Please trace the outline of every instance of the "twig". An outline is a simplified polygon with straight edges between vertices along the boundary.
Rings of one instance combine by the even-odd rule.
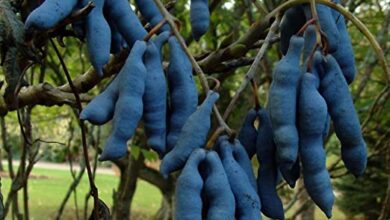
[[[98,190],[94,182],[90,164],[89,162],[88,145],[87,147],[86,134],[85,125],[83,120],[79,120],[79,124],[81,129],[81,135],[83,150],[84,157],[85,163],[87,170],[91,193],[93,195],[94,199],[94,208],[93,210],[95,219],[98,220],[99,218],[99,207],[100,207],[99,203]],[[76,101],[76,105],[79,112],[78,113],[82,112],[82,107],[80,97],[74,85],[67,68],[65,63],[61,56],[59,51],[52,39],[50,39],[50,41],[59,59],[64,71],[66,77],[68,82],[71,89],[74,94]]]
[[[277,32],[280,20],[276,19],[271,26],[270,30],[265,39],[263,44],[259,50],[254,62],[253,63],[245,76],[245,77],[237,91],[226,109],[225,113],[224,111],[223,119],[226,120],[229,116],[233,110],[233,109],[241,94],[247,86],[249,83],[254,77],[256,73],[260,72],[260,63],[264,56],[270,44],[270,40],[272,39],[276,32]]]
[[[162,14],[167,21],[171,27],[174,34],[177,38],[183,49],[187,55],[190,60],[195,71],[199,77],[201,85],[204,91],[207,93],[210,89],[205,75],[195,59],[190,52],[187,47],[184,40],[179,32],[171,15],[166,9],[160,0],[154,0],[154,1],[160,10]],[[230,136],[234,135],[234,131],[230,129],[222,117],[216,105],[213,106],[213,111],[217,119],[220,126],[224,128],[224,129],[229,135]]]

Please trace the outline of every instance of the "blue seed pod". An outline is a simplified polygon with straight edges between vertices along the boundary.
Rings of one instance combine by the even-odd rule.
[[[336,25],[335,20],[333,19],[331,7],[330,9],[327,5],[317,4],[316,7],[318,15],[318,21],[324,34],[325,34],[328,41],[329,46],[328,50],[332,53],[338,50],[339,42],[340,41],[339,32]],[[302,5],[303,9],[307,20],[308,20],[312,18],[312,14],[311,12],[310,5]]]
[[[153,27],[159,24],[163,19],[163,17],[160,11],[153,0],[137,0],[135,1],[142,15]],[[162,26],[159,32],[171,30],[170,29],[169,24],[167,23]]]
[[[300,61],[300,55],[303,47],[304,41],[302,37],[292,36],[289,49],[286,55],[279,61],[273,74],[273,80],[271,84],[269,95],[269,109],[271,121],[274,133],[274,140],[277,147],[277,157],[279,165],[283,175],[292,168],[297,159],[298,153],[298,132],[296,126],[296,109],[297,89],[302,71],[299,65]]]
[[[303,71],[306,71],[309,63],[311,61],[310,59],[310,55],[313,54],[316,48],[317,43],[316,26],[314,25],[309,25],[305,31],[304,34],[304,39],[303,56],[304,63],[303,67]]]
[[[306,22],[306,20],[302,7],[294,7],[289,9],[285,12],[280,24],[280,47],[282,54],[286,54],[289,47],[290,42],[290,38],[297,33]]]
[[[324,71],[320,76],[321,77],[320,92],[324,98],[327,104],[330,116],[331,116],[336,134],[341,143],[341,155],[347,169],[356,176],[361,176],[364,172],[367,162],[367,151],[365,142],[362,135],[358,116],[354,107],[353,101],[348,89],[348,85],[336,60],[330,54],[325,57],[327,61],[323,63]]]
[[[194,149],[201,148],[205,144],[208,132],[210,128],[211,124],[210,115],[211,117],[212,107],[219,97],[218,93],[213,91],[209,91],[205,100],[202,104],[187,120],[184,125],[182,129],[179,137],[174,148],[169,153],[165,155],[161,163],[160,168],[160,172],[165,176],[172,172],[182,168],[184,165],[188,157]]]
[[[337,26],[338,31],[340,40],[338,46],[339,49],[332,54],[337,61],[339,65],[348,84],[352,83],[354,79],[356,74],[355,61],[353,49],[351,41],[346,24],[344,16],[338,12],[332,9],[332,14]],[[338,4],[341,2],[338,0],[332,1]]]
[[[129,2],[126,0],[105,0],[105,5],[107,13],[107,17],[113,21],[124,39],[125,39],[129,48],[132,48],[133,44],[138,40],[142,40],[147,34],[147,32],[144,28],[136,15],[130,6]]]
[[[204,183],[201,175],[199,172],[199,166],[204,160],[206,156],[206,151],[203,149],[195,149],[191,154],[186,162],[184,167],[180,175],[177,180],[176,184],[175,193],[176,197],[174,218],[178,220],[187,220],[202,219],[202,201],[201,194]]]
[[[207,31],[209,27],[210,21],[210,15],[208,3],[208,0],[191,0],[190,11],[190,21],[192,28],[192,34],[195,40],[198,41]]]
[[[163,58],[162,49],[164,45],[168,40],[170,36],[170,32],[168,31],[164,31],[166,32],[163,32],[159,34],[155,37],[154,36],[153,41],[155,45],[156,46],[158,51],[160,51],[160,56],[162,61]]]
[[[334,197],[330,177],[326,167],[326,153],[323,144],[323,131],[324,131],[328,114],[326,102],[318,91],[316,85],[317,78],[312,74],[307,73],[302,76],[300,90],[298,105],[298,119],[300,142],[299,154],[301,158],[303,171],[305,188],[312,199],[327,216],[330,219],[332,215],[332,209],[334,202]]]
[[[256,179],[254,175],[252,164],[252,163],[245,150],[245,149],[238,140],[235,140],[234,145],[233,151],[233,155],[238,164],[240,165],[247,175],[250,182],[254,189],[257,191]]]
[[[257,111],[254,109],[250,109],[247,114],[241,127],[240,131],[238,135],[238,139],[242,145],[245,149],[250,159],[251,159],[256,152],[256,146],[257,130],[254,126],[254,123],[257,118]]]
[[[221,161],[218,155],[215,151],[211,151],[207,153],[204,163],[207,170],[207,177],[205,178],[203,191],[205,196],[205,201],[208,205],[207,210],[207,219],[212,220],[219,220],[234,219],[235,207],[235,199],[232,191],[230,187],[228,179]]]
[[[169,129],[167,137],[167,150],[170,151],[176,143],[183,126],[191,114],[195,111],[198,104],[198,95],[192,72],[192,66],[188,58],[182,49],[176,37],[173,36],[169,38],[170,56],[170,63],[168,67],[168,71],[167,76],[169,87],[170,98]]]
[[[119,90],[118,92],[118,87],[119,81],[117,76],[107,87],[102,93],[97,96],[84,108],[80,114],[80,120],[87,120],[91,123],[95,125],[102,125],[106,123],[112,119],[114,112],[115,108],[115,104],[118,98]]]
[[[258,133],[256,142],[257,156],[260,165],[258,171],[257,184],[259,197],[262,204],[261,210],[263,214],[270,218],[275,219],[284,219],[284,211],[282,202],[277,193],[276,189],[278,182],[278,174],[276,158],[276,147],[274,143],[271,123],[269,115],[266,109],[263,108],[258,111],[259,123]]]
[[[299,179],[300,175],[300,169],[299,156],[296,161],[291,168],[287,168],[284,166],[280,166],[279,168],[283,178],[291,188],[295,188],[296,182]]]
[[[260,200],[255,190],[251,184],[245,172],[235,159],[233,155],[233,151],[234,145],[230,143],[226,136],[223,136],[218,139],[216,149],[219,154],[231,187],[233,193],[235,198],[236,204],[236,218],[242,220],[258,220],[262,219],[260,211],[261,207]]]
[[[114,22],[112,20],[108,20],[108,23],[110,27],[111,33],[111,47],[110,51],[112,54],[116,54],[120,52],[122,50],[123,46],[123,38],[116,26]]]
[[[152,41],[149,43],[144,57],[147,74],[145,85],[145,92],[143,96],[144,109],[143,114],[143,119],[145,127],[145,131],[147,138],[147,145],[157,152],[161,157],[165,151],[166,139],[166,125],[167,103],[166,104],[167,96],[167,87],[163,68],[161,63],[160,52],[156,47]]]
[[[38,7],[31,12],[27,18],[25,24],[25,29],[35,28],[39,30],[47,30],[54,27],[71,13],[77,4],[78,0],[46,0]]]
[[[86,33],[87,47],[89,55],[90,60],[98,75],[101,76],[103,75],[103,66],[109,61],[111,41],[111,31],[109,25],[104,17],[103,12],[104,0],[94,0],[95,7],[93,8],[91,12],[87,15],[85,23],[86,27]],[[89,0],[83,0],[83,4],[86,5]]]
[[[102,153],[99,159],[101,161],[117,159],[126,155],[127,149],[127,141],[132,137],[142,115],[143,107],[142,97],[145,89],[145,82],[147,74],[146,68],[143,62],[143,58],[146,48],[146,43],[142,41],[137,41],[131,51],[127,59],[125,64],[117,77],[119,82],[118,81],[119,96],[116,102],[112,129],[111,133],[106,142]]]

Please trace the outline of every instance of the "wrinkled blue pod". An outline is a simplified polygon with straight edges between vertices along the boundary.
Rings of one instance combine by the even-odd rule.
[[[298,105],[298,119],[300,142],[299,154],[300,154],[302,164],[305,188],[312,199],[327,216],[330,219],[332,215],[332,209],[334,202],[334,196],[332,188],[330,176],[326,168],[326,153],[324,149],[323,136],[328,114],[326,102],[318,91],[316,85],[317,77],[309,73],[302,75]]]
[[[289,9],[285,12],[280,24],[280,49],[282,53],[282,54],[286,54],[289,47],[290,42],[290,38],[297,33],[306,22],[305,16],[302,7],[297,6]]]
[[[247,175],[250,182],[254,189],[257,191],[256,179],[254,175],[252,164],[252,163],[245,150],[245,149],[238,140],[235,140],[233,151],[233,155],[238,164],[240,165]]]
[[[313,55],[316,48],[317,43],[316,26],[314,25],[309,25],[305,31],[304,34],[304,38],[303,57],[304,64],[303,67],[303,71],[306,72],[311,60],[310,61],[310,56],[312,53]]]
[[[302,72],[300,66],[300,57],[304,42],[303,37],[292,36],[289,49],[286,55],[279,61],[273,74],[273,80],[270,87],[269,96],[269,103],[268,107],[270,114],[271,121],[274,133],[274,140],[277,147],[277,157],[279,165],[283,175],[293,167],[298,155],[298,132],[296,126],[296,107],[297,91],[300,77]]]
[[[149,41],[144,60],[147,72],[147,75],[145,85],[145,92],[143,96],[144,109],[143,114],[143,118],[147,140],[147,145],[157,152],[161,157],[165,151],[166,139],[166,125],[167,103],[166,101],[167,97],[167,87],[163,68],[161,63],[160,52],[156,47],[152,41]]]
[[[182,168],[184,165],[188,157],[194,149],[201,148],[205,144],[206,140],[211,124],[210,115],[211,117],[212,107],[219,97],[218,93],[213,91],[209,91],[206,98],[199,108],[188,118],[183,127],[180,134],[175,146],[169,153],[165,155],[161,163],[160,168],[160,172],[165,176],[172,172]]]
[[[263,108],[258,111],[259,122],[260,121],[259,125],[257,138],[256,142],[257,156],[259,163],[258,175],[257,180],[258,193],[262,204],[261,210],[263,214],[270,218],[277,219],[284,219],[284,211],[282,202],[277,193],[276,189],[278,182],[278,173],[276,159],[276,147],[273,140],[271,122],[267,110]]]
[[[25,29],[35,28],[39,30],[47,30],[54,27],[71,13],[77,4],[78,0],[46,0],[38,7],[31,12],[27,18],[25,22]]]
[[[122,50],[123,46],[123,38],[116,26],[114,22],[112,20],[108,20],[108,23],[110,27],[111,33],[111,47],[110,51],[112,54],[116,54],[120,52]]]
[[[353,49],[351,41],[346,24],[344,16],[338,12],[332,9],[332,14],[337,26],[338,31],[340,40],[338,46],[339,49],[336,52],[332,53],[333,56],[337,61],[339,65],[348,84],[352,83],[354,79],[356,74],[355,61]],[[341,2],[338,0],[332,1],[338,4]]]
[[[153,41],[155,45],[160,53],[161,60],[163,60],[163,58],[162,49],[164,45],[168,40],[170,36],[170,32],[168,31],[164,31],[166,32],[163,32],[159,34],[155,37],[154,36]]]
[[[146,43],[142,41],[137,41],[131,51],[127,59],[125,64],[117,77],[118,81],[119,96],[115,105],[115,110],[113,120],[113,125],[111,133],[106,142],[102,153],[99,159],[101,161],[117,159],[126,155],[127,149],[127,141],[132,137],[142,115],[143,109],[143,104],[142,99],[145,88],[145,82],[147,74],[146,68],[143,61],[143,57],[146,49]]]
[[[198,95],[192,72],[192,66],[188,58],[182,49],[176,37],[173,36],[169,38],[170,58],[170,63],[168,67],[167,77],[169,86],[170,99],[169,128],[167,139],[167,150],[170,151],[175,145],[183,126],[191,114],[195,111],[198,104]]]
[[[160,11],[153,0],[135,0],[136,3],[143,17],[154,27],[160,23],[163,19],[163,17]],[[165,23],[161,28],[159,32],[167,31],[170,30],[169,24],[167,23]]]
[[[216,149],[219,154],[231,187],[233,193],[235,198],[236,204],[236,218],[242,220],[258,220],[262,219],[260,210],[261,206],[260,200],[255,190],[251,184],[245,172],[242,168],[236,161],[233,155],[233,151],[234,145],[230,143],[226,136],[223,136],[218,139]]]
[[[192,34],[195,40],[198,41],[207,31],[209,27],[210,21],[210,15],[208,3],[208,0],[191,0],[190,11],[190,21],[192,29]]]
[[[118,98],[119,90],[118,92],[118,87],[119,81],[117,76],[107,87],[102,93],[97,96],[84,108],[80,114],[80,120],[87,120],[91,123],[95,125],[102,125],[112,119],[114,112],[115,108],[115,104]]]
[[[204,165],[207,170],[207,177],[205,178],[203,192],[206,198],[206,203],[208,204],[207,211],[207,220],[219,220],[234,219],[235,207],[235,199],[232,191],[230,187],[228,179],[221,161],[218,155],[215,151],[211,151],[207,153]]]
[[[111,31],[109,25],[106,20],[103,14],[103,10],[104,0],[94,0],[95,7],[92,10],[87,16],[85,22],[87,47],[90,60],[94,68],[99,76],[103,76],[103,66],[109,61],[111,41]],[[83,4],[87,4],[89,0],[83,0]]]
[[[175,193],[176,197],[174,219],[179,220],[189,220],[202,219],[202,201],[201,194],[204,183],[201,175],[199,172],[199,166],[204,160],[206,156],[206,151],[203,149],[195,149],[191,154],[186,162],[184,167],[180,175],[177,180],[176,184]]]
[[[129,2],[126,0],[106,0],[105,6],[106,8],[108,18],[112,20],[115,24],[122,36],[127,42],[129,48],[132,48],[133,44],[138,40],[142,40],[147,34],[147,32],[144,28],[136,15],[130,6]]]
[[[324,98],[327,104],[329,113],[333,122],[335,132],[341,143],[341,152],[342,158],[347,169],[356,176],[361,176],[364,172],[367,162],[367,151],[365,142],[362,135],[358,116],[354,107],[353,101],[348,89],[348,85],[336,60],[330,55],[326,55],[326,62],[323,63],[324,71],[321,76],[320,92]]]
[[[245,149],[249,157],[250,158],[254,157],[253,156],[256,152],[256,146],[257,130],[254,126],[254,123],[257,118],[257,111],[254,109],[250,109],[246,115],[246,116],[242,125],[240,131],[238,135],[238,139],[242,145]]]
[[[331,7],[330,9],[327,5],[317,4],[316,7],[318,15],[319,23],[324,34],[325,34],[328,41],[328,46],[329,46],[328,50],[332,53],[338,50],[339,42],[340,41],[339,36],[339,32],[336,25],[335,20],[333,19]],[[310,9],[310,5],[303,5],[305,15],[307,20],[311,19],[312,18],[312,14]]]

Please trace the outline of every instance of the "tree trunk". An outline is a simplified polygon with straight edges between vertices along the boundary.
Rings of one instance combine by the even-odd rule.
[[[144,161],[144,157],[141,153],[137,159],[130,155],[129,154],[126,165],[119,168],[121,172],[120,176],[120,180],[118,188],[113,194],[114,200],[112,211],[112,219],[117,220],[123,220],[130,219],[131,213],[131,205],[133,197],[135,193],[137,182],[138,174],[140,169],[143,165]]]

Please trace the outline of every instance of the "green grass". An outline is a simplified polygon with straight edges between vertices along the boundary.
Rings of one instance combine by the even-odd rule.
[[[36,177],[29,180],[29,199],[31,220],[52,219],[56,216],[59,206],[65,195],[72,181],[69,171],[44,169],[40,168],[34,168],[31,176]],[[160,191],[152,185],[139,179],[132,206],[132,213],[146,213],[152,215],[158,210],[162,197]],[[104,201],[111,209],[112,203],[112,190],[117,188],[119,177],[105,174],[99,174],[96,178],[96,183],[99,189],[99,195]],[[83,210],[85,196],[89,189],[86,172],[81,182],[77,189],[77,198],[79,209]],[[72,195],[68,202],[64,212],[66,217],[65,219],[75,219],[74,198]],[[3,177],[1,190],[4,196],[7,197],[11,182],[9,177]],[[92,203],[88,206],[92,208]],[[23,198],[19,198],[20,202]]]

